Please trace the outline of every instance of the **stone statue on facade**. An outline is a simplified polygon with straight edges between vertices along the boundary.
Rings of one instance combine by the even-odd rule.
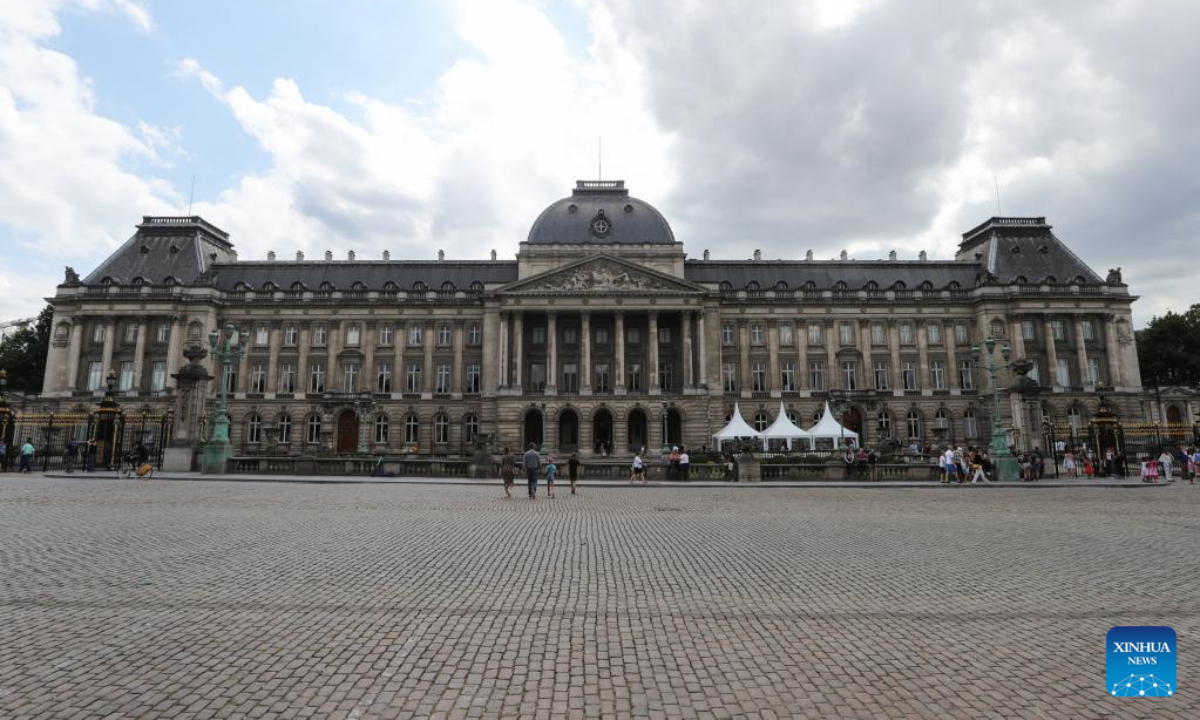
[[[64,270],[64,278],[63,285],[74,286],[80,285],[81,281],[80,277],[73,267],[67,265]]]
[[[1122,268],[1120,267],[1109,269],[1106,278],[1106,284],[1111,285],[1119,285],[1123,284],[1122,275]]]

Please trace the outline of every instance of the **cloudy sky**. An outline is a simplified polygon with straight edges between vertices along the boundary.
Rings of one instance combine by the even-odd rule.
[[[164,0],[6,0],[0,13],[0,284],[0,320],[35,314],[70,264],[84,274],[129,236],[142,215],[194,212],[230,232],[242,258],[355,249],[361,257],[431,258],[442,248],[450,257],[483,259],[491,248],[510,256],[543,206],[568,193],[575,179],[597,176],[597,136],[603,136],[603,177],[625,179],[634,193],[661,208],[690,253],[742,259],[761,247],[767,257],[834,257],[845,248],[856,258],[952,254],[960,233],[997,213],[996,183],[1004,215],[1046,215],[1058,234],[1100,273],[1119,265],[1137,295],[1137,321],[1199,301],[1195,264],[1200,242],[1200,42],[1200,4],[1186,0],[935,1],[931,0],[739,0],[287,0],[171,2]]]

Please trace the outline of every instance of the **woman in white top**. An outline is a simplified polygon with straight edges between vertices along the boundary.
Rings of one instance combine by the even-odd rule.
[[[1158,458],[1161,477],[1167,482],[1170,482],[1172,477],[1172,470],[1173,458],[1169,452],[1164,449],[1162,453]]]
[[[1064,455],[1063,465],[1068,477],[1077,477],[1077,466],[1074,453],[1068,450]]]
[[[645,467],[640,450],[635,456],[632,462],[630,483],[639,482],[645,483]]]

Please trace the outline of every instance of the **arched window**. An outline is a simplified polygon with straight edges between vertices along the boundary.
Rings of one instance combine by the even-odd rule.
[[[978,429],[978,423],[976,414],[974,410],[969,409],[964,412],[964,429],[966,437],[971,438],[976,438],[979,436]]]
[[[896,290],[903,290],[907,288],[907,284],[902,281],[897,281],[893,283],[892,288]]]
[[[720,281],[719,288],[720,292],[724,293],[728,293],[732,292],[732,284],[727,281]]]
[[[484,289],[484,284],[480,281],[477,280],[470,283],[469,289],[474,292],[482,292]]]
[[[777,291],[784,291],[788,290],[788,285],[785,281],[781,280],[774,284],[774,289]]]
[[[101,280],[101,284],[105,286],[112,286],[115,282],[112,277],[106,276]]]
[[[760,284],[756,281],[751,281],[746,285],[746,289],[751,291],[760,290]]]
[[[816,285],[814,281],[810,280],[805,282],[802,286],[804,290],[809,291],[816,289]]]
[[[450,432],[450,422],[448,417],[444,414],[438,414],[434,419],[434,444],[445,444],[449,442]]]
[[[892,420],[890,414],[886,411],[879,411],[877,418],[878,431],[881,438],[892,438]]]
[[[313,414],[308,417],[305,424],[305,442],[308,444],[318,444],[320,441],[320,437],[322,426],[320,415]]]
[[[248,284],[244,282],[239,282],[235,284],[234,290],[243,292],[250,289]]]
[[[404,442],[407,444],[417,444],[419,441],[419,418],[414,414],[409,413],[405,418],[404,423]]]
[[[951,281],[946,287],[951,290],[955,290],[960,289],[961,286],[959,282],[955,281]]]
[[[291,291],[302,291],[306,289],[306,287],[303,282],[298,281],[294,281],[290,286]]]
[[[1022,285],[1027,283],[1027,279],[1024,275],[1019,275],[1014,278],[1013,283],[1015,284]]]
[[[463,437],[465,443],[472,443],[478,438],[480,427],[478,416],[473,413],[469,413],[463,417]]]
[[[1086,279],[1082,275],[1078,275],[1072,280],[1076,284],[1081,285],[1086,283]]]
[[[131,285],[136,286],[141,286],[146,284],[146,280],[142,277],[138,276],[131,281]]]
[[[923,291],[932,290],[933,286],[932,282],[927,280],[920,283],[919,289]]]
[[[319,290],[324,291],[332,291],[336,289],[333,283],[325,281],[319,284]]]
[[[389,419],[387,415],[383,413],[378,413],[374,419],[373,435],[375,444],[387,444],[389,435]]]
[[[416,281],[412,287],[413,290],[419,292],[425,292],[428,288],[427,284],[422,281]]]
[[[1053,275],[1047,275],[1044,280],[1044,284],[1057,284],[1057,278]]]
[[[907,436],[910,439],[921,439],[921,416],[916,410],[908,411],[906,418]]]
[[[367,286],[361,281],[356,281],[352,284],[351,289],[357,291],[362,291],[367,289]]]
[[[759,432],[765,431],[769,426],[769,418],[766,412],[761,410],[754,416],[754,428]]]
[[[382,288],[386,291],[394,292],[394,291],[398,290],[398,285],[393,281],[387,281]]]
[[[279,289],[278,285],[272,281],[268,281],[263,284],[262,289],[265,291],[274,291]]]
[[[248,415],[246,421],[246,443],[257,444],[261,442],[262,428],[262,419],[260,414],[256,412]]]
[[[848,287],[846,281],[837,281],[833,286],[833,290],[844,290]]]
[[[179,285],[180,283],[179,279],[173,276],[168,276],[164,279],[163,284],[170,286]]]
[[[877,282],[873,280],[871,280],[864,285],[864,289],[869,290],[877,290],[879,286]]]
[[[277,421],[277,429],[280,444],[285,445],[290,444],[290,438],[292,421],[289,414],[282,414]]]
[[[442,291],[453,291],[457,289],[454,283],[450,281],[446,281],[442,283],[441,288]]]

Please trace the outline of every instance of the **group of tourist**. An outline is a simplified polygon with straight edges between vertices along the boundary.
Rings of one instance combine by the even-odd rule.
[[[938,461],[941,473],[941,480],[942,484],[957,483],[965,483],[969,477],[971,483],[989,483],[993,472],[993,464],[989,455],[985,449],[970,447],[965,449],[961,446],[954,448],[947,446],[942,451]]]
[[[539,475],[545,473],[547,498],[555,498],[555,482],[560,469],[551,455],[547,455],[544,461],[538,451],[536,443],[530,443],[522,458],[522,466],[527,476],[529,500],[536,499],[537,495]],[[503,480],[506,496],[511,498],[516,469],[516,459],[509,447],[505,447],[501,456],[500,473]],[[571,453],[567,461],[567,471],[571,496],[577,492],[577,482],[580,476],[581,466],[577,453]]]
[[[36,455],[36,449],[31,438],[27,438],[25,442],[20,446],[17,454],[19,458],[19,472],[28,473],[32,471],[32,465]],[[8,444],[4,439],[0,439],[0,472],[8,472],[10,468],[10,454]]]
[[[1200,468],[1200,450],[1194,447],[1180,449],[1177,455],[1173,455],[1170,451],[1164,449],[1158,458],[1150,458],[1141,464],[1141,478],[1144,483],[1158,483],[1160,478],[1164,478],[1169,482],[1173,480],[1174,466],[1179,465],[1182,478],[1188,480],[1190,484],[1194,484],[1197,472]]]

